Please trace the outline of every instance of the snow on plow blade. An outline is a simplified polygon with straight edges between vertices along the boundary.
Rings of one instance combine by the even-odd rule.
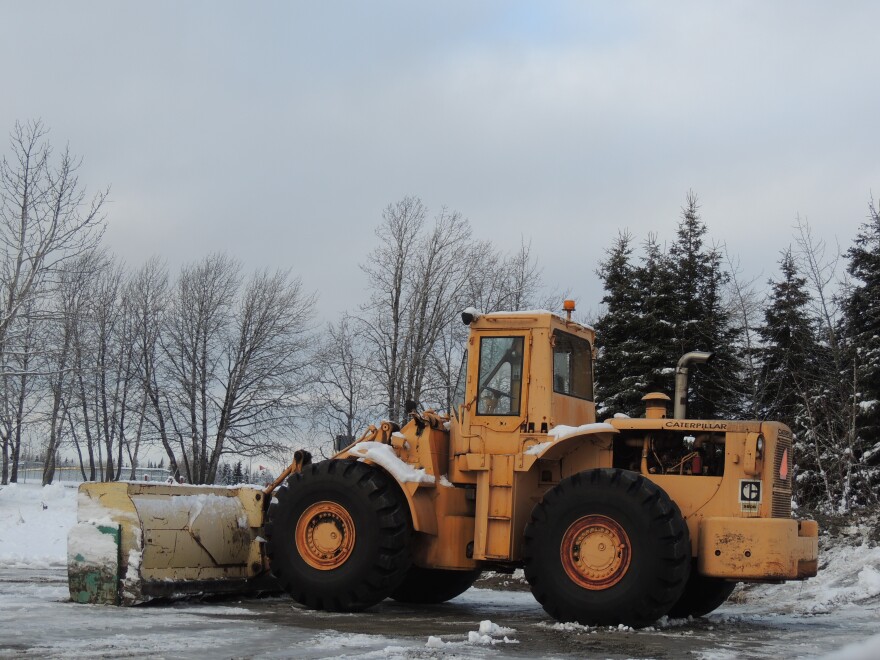
[[[276,588],[266,570],[260,532],[262,527],[264,496],[261,490],[248,486],[232,488],[116,482],[82,484],[79,489],[77,523],[70,531],[68,539],[68,574],[71,599],[75,602],[132,605],[155,598],[192,594],[236,593],[268,591]]]

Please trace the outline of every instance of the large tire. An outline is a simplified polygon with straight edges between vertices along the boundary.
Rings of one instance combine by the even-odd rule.
[[[669,616],[675,618],[698,617],[703,616],[715,610],[725,602],[735,589],[737,583],[718,578],[705,576],[698,573],[693,566],[688,581],[682,596],[669,611]]]
[[[391,594],[391,598],[401,602],[413,604],[439,604],[452,599],[463,593],[472,586],[482,571],[477,570],[452,570],[424,568],[413,565],[409,570],[404,580]]]
[[[687,526],[675,504],[661,488],[634,472],[615,469],[595,469],[572,475],[549,491],[533,511],[531,520],[525,530],[524,550],[525,574],[535,597],[549,614],[560,621],[574,621],[586,625],[627,625],[638,628],[649,625],[668,612],[679,599],[686,585],[691,565],[690,541]]]
[[[378,468],[352,460],[331,460],[305,466],[302,472],[291,476],[276,492],[267,514],[267,549],[272,571],[282,586],[295,600],[312,609],[336,611],[359,611],[380,602],[399,586],[410,566],[411,524],[408,509],[395,483]]]

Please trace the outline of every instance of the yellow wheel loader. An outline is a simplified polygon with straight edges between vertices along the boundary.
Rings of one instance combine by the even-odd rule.
[[[587,624],[646,626],[665,614],[678,617],[707,614],[725,601],[737,582],[806,579],[817,572],[818,529],[815,522],[791,519],[792,437],[788,427],[776,422],[686,419],[687,370],[712,356],[698,351],[684,356],[678,364],[673,416],[668,416],[668,397],[655,392],[646,396],[644,418],[617,417],[596,424],[593,397],[593,330],[570,320],[573,303],[566,301],[566,317],[543,311],[480,314],[468,309],[461,317],[471,330],[450,417],[408,407],[409,421],[402,427],[384,421],[329,460],[313,463],[301,452],[287,472],[265,491],[169,487],[174,493],[143,494],[140,484],[86,484],[81,491],[79,534],[106,538],[105,547],[118,550],[116,563],[101,574],[102,554],[71,538],[71,591],[76,601],[135,603],[159,592],[191,592],[234,581],[236,588],[265,589],[269,580],[310,609],[358,611],[389,597],[412,604],[448,601],[467,589],[483,570],[523,570],[536,598],[553,618]],[[196,512],[199,497],[227,498],[205,518],[206,503]],[[200,516],[214,525],[211,538],[197,529]],[[110,501],[113,488],[125,504]],[[165,519],[157,517],[165,500]]]

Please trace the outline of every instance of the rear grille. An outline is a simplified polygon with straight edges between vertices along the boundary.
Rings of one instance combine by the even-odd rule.
[[[777,518],[789,518],[791,514],[791,500],[792,488],[791,484],[792,474],[792,460],[791,437],[784,437],[784,431],[780,431],[777,437],[773,469],[773,487],[771,516]],[[785,475],[784,479],[780,476],[783,471]],[[783,457],[785,460],[783,468]]]

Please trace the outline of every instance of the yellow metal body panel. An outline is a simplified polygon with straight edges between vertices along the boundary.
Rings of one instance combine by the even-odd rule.
[[[818,527],[811,521],[799,525],[798,521],[772,518],[706,518],[701,522],[698,550],[698,568],[700,573],[708,576],[741,580],[781,580],[802,579],[816,575],[818,551]]]
[[[434,534],[417,534],[413,547],[413,560],[417,565],[448,569],[472,569],[476,567],[476,562],[467,556],[467,549],[474,541],[474,502],[467,500],[467,494],[464,489],[445,486],[441,486],[433,489],[420,489],[420,493],[427,494],[430,490],[432,512],[441,512],[442,516]]]
[[[78,495],[78,521],[84,525],[96,520],[112,521],[120,526],[120,587],[121,601],[128,604],[149,599],[149,584],[161,585],[162,596],[176,587],[183,593],[187,582],[198,583],[200,590],[211,591],[210,583],[216,581],[245,580],[259,575],[265,569],[259,535],[263,522],[263,494],[258,488],[244,487],[231,489],[214,487],[152,484],[138,482],[82,483]]]

